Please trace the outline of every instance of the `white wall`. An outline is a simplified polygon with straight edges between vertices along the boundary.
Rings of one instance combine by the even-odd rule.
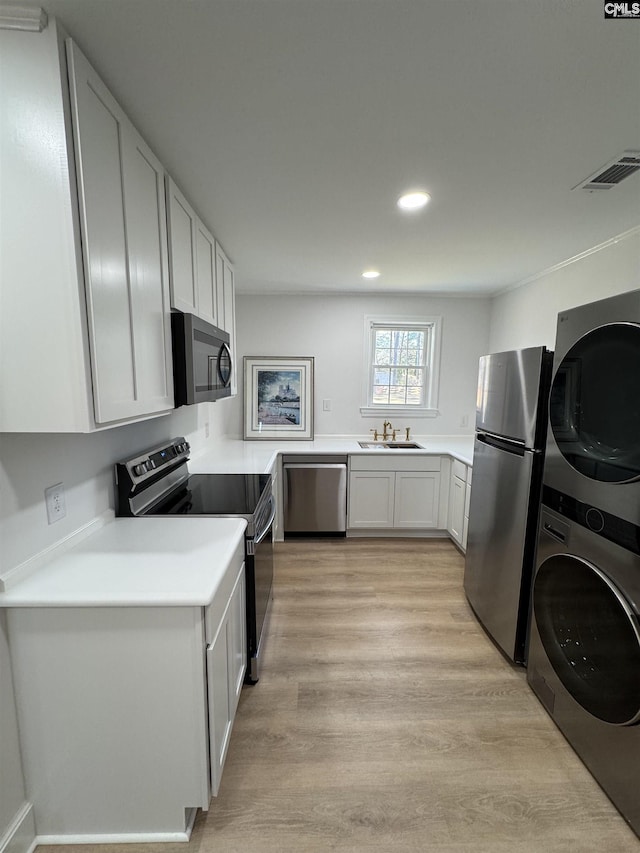
[[[192,454],[199,452],[207,442],[225,434],[234,400],[224,399],[215,403],[181,408],[169,415],[131,425],[85,435],[63,434],[7,434],[0,436],[0,539],[3,543],[0,567],[0,575],[80,528],[114,506],[114,463],[172,437],[184,435],[192,445]],[[44,500],[44,488],[59,482],[64,482],[67,516],[53,525],[48,525]],[[205,438],[208,428],[210,439]]]
[[[640,288],[640,227],[629,233],[553,270],[542,274],[529,282],[495,297],[492,303],[489,351],[496,352],[529,346],[544,345],[554,349],[558,313],[569,308],[588,303],[620,293]]]
[[[443,319],[439,407],[440,415],[435,418],[392,418],[395,428],[410,426],[414,435],[443,435],[470,434],[473,430],[478,357],[487,351],[489,335],[490,300],[478,298],[442,298],[407,295],[352,295],[264,296],[239,294],[236,300],[238,364],[243,356],[315,356],[315,436],[332,434],[368,436],[369,429],[382,426],[382,418],[365,418],[360,415],[363,392],[364,319],[366,315],[407,316],[427,316],[440,315]],[[331,412],[323,412],[322,399],[331,399]],[[236,434],[242,434],[241,414],[238,410]],[[461,426],[463,417],[467,417],[467,426]],[[243,394],[243,380],[238,391]]]

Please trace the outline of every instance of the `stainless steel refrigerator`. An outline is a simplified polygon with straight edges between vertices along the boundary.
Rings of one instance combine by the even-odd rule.
[[[476,408],[476,425],[464,585],[466,596],[480,622],[508,658],[517,663],[525,663],[531,580],[534,565],[552,362],[552,353],[542,346],[484,356],[480,359]]]

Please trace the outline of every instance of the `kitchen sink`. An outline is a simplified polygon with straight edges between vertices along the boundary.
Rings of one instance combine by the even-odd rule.
[[[411,441],[381,442],[358,441],[359,445],[364,449],[424,449],[420,444]]]

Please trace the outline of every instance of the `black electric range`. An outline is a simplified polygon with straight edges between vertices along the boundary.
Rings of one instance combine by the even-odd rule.
[[[245,540],[245,563],[247,614],[247,673],[244,681],[253,684],[259,679],[259,659],[272,592],[273,576],[273,525],[275,506],[271,486],[271,476],[263,474],[191,474],[188,469],[190,446],[181,436],[115,464],[117,516],[165,516],[240,517],[247,521]]]

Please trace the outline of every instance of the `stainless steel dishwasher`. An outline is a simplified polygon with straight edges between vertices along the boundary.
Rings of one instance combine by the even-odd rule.
[[[283,456],[284,502],[284,535],[345,535],[346,527],[347,462],[346,456],[324,455],[288,455]]]

